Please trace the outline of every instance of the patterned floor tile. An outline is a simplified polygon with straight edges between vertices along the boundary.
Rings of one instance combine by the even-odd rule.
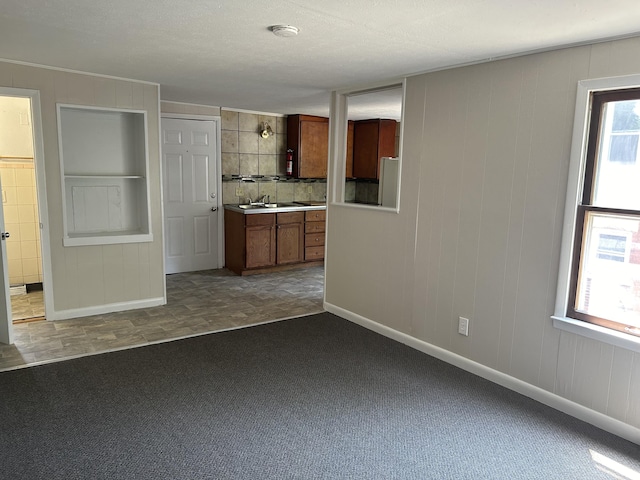
[[[167,304],[163,306],[59,321],[42,321],[14,324],[15,345],[0,345],[0,371],[40,362],[69,358],[80,355],[148,344],[193,335],[246,326],[267,321],[320,312],[323,308],[324,267],[302,269],[244,277],[238,276],[224,269],[167,275]],[[34,310],[40,307],[43,316],[44,310],[32,297],[19,299],[25,304],[29,303]]]

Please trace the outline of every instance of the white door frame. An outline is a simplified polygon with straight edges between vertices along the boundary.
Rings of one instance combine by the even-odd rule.
[[[36,90],[18,88],[0,87],[0,96],[25,97],[30,98],[31,104],[32,129],[34,153],[34,161],[36,180],[37,200],[40,228],[40,243],[43,274],[43,287],[45,314],[47,319],[47,312],[53,312],[53,296],[49,225],[48,215],[43,135],[42,130],[42,121],[40,97],[40,92]]]
[[[221,116],[216,116],[189,114],[161,113],[161,118],[169,118],[186,120],[207,121],[213,121],[217,139],[215,147],[216,151],[216,167],[217,171],[216,188],[218,193],[216,201],[216,206],[218,210],[217,221],[218,252],[217,253],[219,267],[224,266],[224,210],[222,200],[222,181],[221,158]],[[164,162],[160,162],[161,166],[162,204],[164,206],[164,176],[165,172],[162,169]],[[162,147],[162,128],[160,124],[160,155],[163,156]],[[164,208],[162,210],[162,232],[165,233],[164,226],[165,220]],[[163,240],[163,259],[166,258],[166,239]],[[166,262],[163,261],[164,274],[166,275]]]
[[[0,207],[0,226],[2,229],[2,238],[0,241],[0,253],[2,269],[0,273],[0,343],[8,344],[10,345],[14,343],[13,322],[12,317],[12,310],[8,269],[8,261],[6,243],[6,239],[10,232],[6,234],[3,207]]]

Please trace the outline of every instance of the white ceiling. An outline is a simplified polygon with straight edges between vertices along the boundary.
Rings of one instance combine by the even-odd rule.
[[[0,58],[161,83],[162,99],[274,113],[300,113],[328,115],[329,91],[394,80],[406,75],[564,45],[635,34],[640,30],[640,1],[634,0],[343,0],[15,0],[2,0],[0,7]],[[298,37],[276,38],[267,27],[277,24],[291,24],[301,29]]]

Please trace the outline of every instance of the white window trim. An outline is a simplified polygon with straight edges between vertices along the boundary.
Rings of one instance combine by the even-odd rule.
[[[395,81],[390,81],[344,90],[331,92],[329,131],[329,169],[328,176],[329,182],[327,192],[327,202],[334,206],[338,206],[358,210],[368,210],[372,211],[398,214],[400,209],[402,166],[402,148],[405,122],[406,78]],[[363,204],[345,201],[346,167],[344,159],[347,145],[348,111],[348,97],[352,95],[368,93],[400,86],[403,90],[402,97],[401,118],[400,122],[399,166],[396,207],[384,207],[380,205]]]
[[[587,144],[587,133],[590,114],[589,96],[592,92],[640,87],[640,75],[625,76],[585,80],[578,82],[568,179],[560,256],[558,282],[554,314],[552,318],[554,327],[566,331],[634,351],[640,353],[640,337],[630,335],[583,321],[566,317],[570,287],[571,263],[573,253],[573,241],[575,233],[577,210],[583,186]]]

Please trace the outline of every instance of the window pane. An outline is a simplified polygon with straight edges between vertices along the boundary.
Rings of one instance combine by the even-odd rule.
[[[611,102],[608,104],[614,108],[612,123],[612,131],[617,132],[635,130],[640,130],[640,117],[637,110],[638,106],[638,100],[626,100],[628,101]]]
[[[640,327],[640,218],[627,216],[587,212],[585,218],[585,226],[576,300],[576,310],[594,316],[634,326]]]
[[[640,209],[640,188],[636,188],[640,180],[640,165],[638,161],[638,150],[640,135],[640,100],[629,100],[627,101],[608,102],[604,104],[601,120],[601,128],[599,134],[599,149],[596,161],[596,176],[594,180],[594,190],[592,204],[603,207],[627,209]]]
[[[626,236],[601,233],[598,238],[597,258],[602,259],[606,259],[623,262],[625,259],[626,248],[628,240]]]
[[[638,135],[634,134],[633,135],[625,134],[616,134],[611,136],[609,151],[609,161],[627,164],[636,163],[638,143]]]

